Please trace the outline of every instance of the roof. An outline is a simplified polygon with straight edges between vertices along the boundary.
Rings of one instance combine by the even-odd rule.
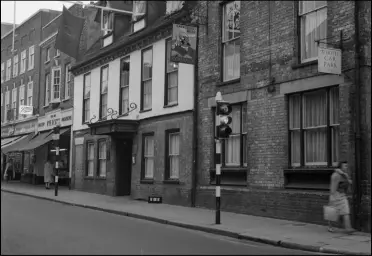
[[[72,68],[72,71],[84,66],[92,61],[102,58],[113,52],[117,49],[127,45],[138,40],[163,27],[165,27],[173,23],[173,21],[182,17],[186,15],[188,11],[184,9],[179,10],[181,11],[175,13],[172,15],[162,16],[158,18],[155,22],[151,24],[141,31],[137,33],[122,36],[113,43],[105,48],[101,48],[101,38],[98,39],[87,51],[84,55],[83,59],[75,64]]]

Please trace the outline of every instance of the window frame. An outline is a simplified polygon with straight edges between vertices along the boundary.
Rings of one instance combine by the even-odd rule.
[[[94,177],[95,169],[94,167],[95,163],[94,159],[95,153],[95,144],[93,140],[90,140],[86,142],[85,162],[85,177],[93,178]],[[89,159],[89,148],[90,144],[93,148],[93,159]],[[89,162],[93,162],[92,175],[89,175]]]
[[[97,167],[96,173],[99,178],[103,179],[107,177],[107,170],[108,152],[108,140],[106,139],[99,139],[97,142]],[[102,159],[100,157],[100,145],[101,143],[105,143],[106,148],[105,153],[105,157],[104,161],[106,161],[106,168],[104,176],[102,175],[101,174],[101,168],[100,170],[101,165],[100,164]]]
[[[244,105],[247,109],[247,102],[238,102],[236,103],[232,103],[231,105],[234,109],[234,106],[239,106],[240,108],[240,130],[239,134],[240,138],[239,139],[240,163],[238,164],[226,164],[226,141],[225,139],[221,141],[221,168],[227,169],[236,168],[247,168],[248,165],[247,148],[244,149],[244,146],[247,147],[248,138],[247,133],[249,131],[244,131],[244,121],[243,114]],[[213,110],[214,116],[214,127],[213,131],[215,137],[217,127],[216,126],[217,117],[216,114],[216,108],[215,106]],[[214,151],[216,150],[214,144]],[[213,160],[216,162],[216,159]],[[246,155],[244,158],[244,154]],[[246,162],[243,161],[246,160]],[[245,144],[244,142],[245,139]]]
[[[173,129],[169,129],[165,131],[165,162],[164,160],[165,166],[165,170],[164,177],[166,181],[179,181],[180,177],[180,172],[178,173],[178,177],[176,178],[171,178],[170,162],[171,158],[170,153],[170,145],[169,147],[170,140],[170,136],[176,134],[178,134],[179,138],[179,151],[182,147],[181,146],[181,133],[179,128],[175,128]],[[180,163],[181,155],[179,152],[178,156],[179,160],[179,172],[181,164]]]
[[[148,5],[148,1],[144,1],[145,3],[145,11],[144,15],[138,18],[139,19],[135,18],[134,17],[132,14],[132,33],[136,33],[140,31],[141,31],[147,27],[147,23]],[[140,28],[136,29],[136,24],[141,24],[142,21],[143,23],[143,27],[138,27]],[[134,1],[133,4],[133,12],[134,14],[135,2],[137,2],[138,1]]]
[[[141,112],[150,111],[152,110],[152,100],[153,76],[153,62],[154,64],[153,55],[153,47],[152,45],[148,47],[141,50],[141,89],[140,110]],[[143,79],[144,69],[144,53],[151,50],[151,56],[152,60],[151,65],[151,78],[146,80]],[[151,107],[146,109],[144,107],[144,86],[145,82],[149,82],[147,81],[151,81]]]
[[[11,58],[7,60],[6,71],[6,80],[4,81],[9,81],[11,79],[12,73],[12,58]]]
[[[62,71],[60,66],[57,66],[52,68],[51,85],[51,102],[59,102],[61,98],[61,87]],[[55,83],[55,78],[56,80],[55,74],[58,70],[59,72],[59,84]],[[56,94],[55,86],[58,85],[58,97],[55,97],[55,92]]]
[[[125,56],[127,57],[123,57],[120,61],[120,73],[119,92],[119,115],[127,115],[129,110],[128,108],[127,111],[124,112],[123,105],[123,99],[122,95],[124,90],[127,89],[128,89],[128,107],[129,109],[130,94],[129,96],[130,84],[130,66],[131,68],[130,61],[130,56]],[[123,63],[127,63],[129,64],[128,79],[128,85],[122,84],[124,70],[123,72]]]
[[[34,68],[35,56],[35,49],[34,45],[33,45],[29,47],[29,52],[28,67],[28,71],[32,70]]]
[[[21,83],[19,91],[19,106],[24,105],[25,105],[25,85],[22,83]],[[24,117],[24,115],[19,115],[19,118]]]
[[[288,168],[292,169],[301,168],[334,168],[338,161],[333,161],[333,152],[332,133],[333,127],[337,127],[339,129],[340,125],[340,121],[338,124],[331,124],[330,113],[331,106],[330,102],[331,96],[331,90],[336,88],[340,89],[339,85],[334,85],[328,87],[320,88],[304,91],[293,93],[287,95],[288,109],[287,107],[288,123],[287,129],[288,131]],[[305,146],[305,131],[310,129],[304,128],[304,95],[309,93],[316,92],[320,92],[325,90],[326,96],[326,123],[325,127],[326,131],[326,155],[327,157],[326,164],[315,164],[311,163],[307,164],[305,158]],[[290,114],[290,97],[294,97],[300,95],[300,126],[299,130],[300,134],[300,163],[294,165],[292,162],[292,138],[291,134],[294,129],[291,129]],[[339,138],[340,140],[340,133]]]
[[[19,59],[18,54],[17,54],[13,56],[13,78],[17,77],[18,75]]]
[[[12,112],[12,116],[13,120],[16,120],[18,115],[17,116],[17,111],[18,95],[18,87],[14,87],[12,90],[12,94],[11,107],[13,114]]]
[[[225,8],[226,8],[228,4],[230,4],[234,2],[240,2],[240,6],[241,6],[241,2],[242,1],[239,0],[235,1],[224,1],[221,5],[221,12],[222,16],[221,21],[221,68],[221,81],[224,82],[230,82],[235,80],[239,80],[241,78],[241,74],[240,65],[241,59],[240,57],[241,51],[239,51],[239,65],[238,64],[239,69],[239,73],[237,77],[234,77],[230,79],[226,79],[225,76],[225,47],[228,43],[234,42],[234,46],[235,46],[235,42],[239,41],[239,50],[241,49],[241,32],[239,32],[239,36],[229,40],[225,40],[224,37],[225,25],[224,27],[225,21]],[[240,13],[241,9],[239,12],[239,17]],[[235,53],[234,51],[234,55],[235,57]]]
[[[29,81],[27,84],[27,106],[33,106],[33,82],[34,81],[30,80]],[[30,90],[30,85],[32,85],[32,87]],[[30,102],[30,100],[31,101],[31,105]],[[31,100],[30,99],[31,97]]]
[[[2,84],[5,80],[5,73],[6,75],[5,70],[5,62],[2,62],[1,65],[1,82]]]
[[[68,64],[65,64],[64,85],[64,99],[66,100],[70,98],[71,91],[70,91],[71,73],[70,68],[71,70],[71,63],[66,63]]]
[[[44,83],[45,83],[44,87],[45,91],[44,96],[44,106],[49,106],[49,104],[51,101],[51,92],[50,88],[51,80],[51,73],[46,73],[45,75],[45,79]]]
[[[4,110],[5,116],[4,122],[8,122],[8,112],[11,108],[11,104],[9,103],[11,102],[10,97],[10,90],[6,90],[5,95],[5,106]]]
[[[91,72],[87,72],[89,73],[84,74],[83,79],[83,96],[82,119],[82,123],[84,124],[89,122],[90,120],[90,104],[91,82]],[[89,97],[85,98],[86,92],[86,77],[89,76]],[[86,114],[86,110],[87,112],[85,105],[86,105],[85,103],[88,99],[89,101],[88,105],[89,107],[89,116],[87,117]],[[87,120],[85,119],[87,118]]]
[[[45,62],[46,63],[50,62],[51,56],[50,57],[51,47],[47,47],[46,49]]]
[[[315,13],[322,9],[326,8],[328,12],[328,4],[326,0],[324,5],[313,9],[313,10],[301,13],[302,3],[303,1],[298,1],[297,6],[297,15],[298,32],[297,30],[298,38],[298,46],[299,44],[298,51],[298,59],[299,63],[306,63],[319,60],[318,59],[318,55],[314,57],[306,58],[308,59],[303,59],[303,44],[302,39],[303,41],[302,33],[303,35],[302,28],[302,17],[304,17],[310,14],[315,12]],[[324,38],[323,37],[322,42],[322,43],[326,43],[328,39]],[[317,48],[319,47],[319,43],[313,42],[317,44]],[[327,25],[328,23],[328,13],[327,14]],[[311,1],[314,2],[321,2],[319,1]],[[326,31],[326,36],[328,32],[329,31]]]
[[[142,158],[141,165],[141,181],[153,181],[155,177],[155,158],[156,160],[155,153],[155,132],[150,132],[146,133],[143,133],[142,136],[142,153],[141,160]],[[152,178],[146,177],[145,154],[145,145],[146,145],[145,141],[147,137],[151,137],[153,138],[154,154],[152,157],[154,162],[153,163],[153,173]]]
[[[169,64],[174,63],[175,65],[175,63],[170,61],[171,54],[171,50],[170,53],[169,57],[168,55],[168,44],[170,41],[170,46],[172,46],[172,38],[170,37],[165,40],[165,75],[164,86],[165,84],[164,91],[164,106],[171,106],[178,105],[179,93],[179,63],[172,71],[168,72],[168,58],[169,60]],[[172,88],[177,88],[177,100],[174,102],[169,102],[169,83],[168,79],[170,74],[174,74],[172,73],[177,73],[177,86],[171,87]]]
[[[99,120],[106,120],[107,118],[108,95],[108,91],[109,75],[109,64],[105,65],[100,68],[100,92],[99,90],[100,95],[99,100]],[[107,91],[106,93],[102,93],[103,75],[103,70],[106,69],[107,69]],[[103,105],[102,104],[102,100],[103,96],[105,96],[107,97],[106,100],[107,101],[106,106],[106,112],[105,116],[102,116],[102,109]]]
[[[27,51],[26,49],[22,51],[21,54],[20,72],[20,74],[22,74],[26,72],[27,60]]]

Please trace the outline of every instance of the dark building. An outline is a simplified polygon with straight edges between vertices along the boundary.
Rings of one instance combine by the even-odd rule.
[[[14,51],[12,51],[13,35],[12,30],[10,31],[1,38],[1,135],[2,167],[5,155],[2,153],[7,153],[9,157],[15,160],[14,168],[17,170],[17,178],[28,180],[28,176],[32,175],[32,170],[29,168],[34,158],[28,154],[24,154],[20,152],[10,152],[10,146],[19,140],[26,139],[27,135],[34,133],[37,123],[40,80],[40,69],[41,65],[39,44],[42,40],[42,27],[58,15],[61,12],[42,9],[20,24],[15,30]],[[28,115],[19,114],[20,106],[28,106],[31,110]]]
[[[224,99],[233,103],[232,124],[233,134],[224,143],[222,149],[222,186],[221,197],[223,210],[249,214],[324,224],[322,208],[328,201],[330,176],[339,160],[348,160],[349,171],[354,183],[353,192],[350,196],[354,224],[364,230],[370,230],[371,132],[371,37],[371,3],[365,1],[198,1],[198,8],[208,20],[207,25],[200,25],[199,49],[199,63],[198,148],[198,177],[197,206],[215,208],[215,145],[214,138],[215,94],[220,91]],[[324,60],[318,58],[318,43],[320,47],[341,49],[342,62],[341,75],[318,71],[318,63]]]

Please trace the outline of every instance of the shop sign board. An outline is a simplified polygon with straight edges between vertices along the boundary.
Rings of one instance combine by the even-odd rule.
[[[5,137],[17,135],[22,134],[26,134],[34,132],[37,124],[37,119],[32,119],[34,120],[24,121],[26,122],[21,122],[14,124],[8,125],[10,126],[1,127],[1,136],[2,138]]]
[[[172,43],[170,59],[172,62],[190,64],[195,64],[196,60],[195,61],[196,55],[196,45],[197,27],[193,26],[188,26],[177,24],[173,24]]]
[[[68,126],[72,125],[72,109],[70,109],[66,111],[61,111],[60,109],[57,111],[50,112],[45,114],[47,115],[38,118],[38,131],[42,131],[49,130],[53,129],[55,126],[59,125],[62,127]]]
[[[341,73],[341,65],[342,53],[340,49],[334,49],[328,48],[318,47],[318,72],[328,73],[332,74],[336,74],[340,75]]]

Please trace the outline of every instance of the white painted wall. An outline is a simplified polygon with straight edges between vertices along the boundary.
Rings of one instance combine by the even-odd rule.
[[[186,64],[179,64],[178,83],[178,106],[168,108],[164,108],[164,97],[165,67],[165,38],[153,44],[153,70],[152,93],[152,110],[144,113],[139,113],[140,109],[141,69],[141,50],[130,53],[130,78],[129,101],[137,104],[138,108],[129,114],[129,116],[121,117],[119,119],[141,120],[142,119],[171,113],[175,113],[193,109],[194,83],[194,66]],[[120,72],[120,59],[115,59],[109,63],[108,107],[118,111],[119,109],[119,94]],[[83,80],[84,74],[74,77],[74,111],[73,130],[79,130],[88,128],[88,125],[82,124],[83,94]],[[98,117],[99,113],[100,81],[100,67],[91,70],[91,89],[90,112],[90,119],[95,115]]]

